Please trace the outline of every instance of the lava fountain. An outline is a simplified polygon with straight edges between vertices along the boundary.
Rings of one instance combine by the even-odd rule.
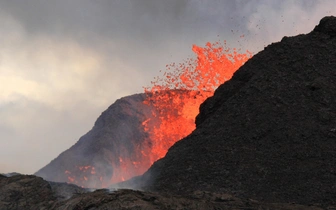
[[[195,118],[199,111],[200,104],[207,98],[213,95],[214,91],[218,86],[231,78],[234,72],[252,56],[251,52],[239,53],[236,48],[231,49],[226,46],[226,42],[217,42],[213,43],[206,43],[205,47],[193,45],[192,50],[196,54],[196,58],[190,58],[181,63],[173,63],[166,66],[166,70],[161,77],[155,77],[150,87],[144,87],[146,97],[141,103],[150,110],[150,114],[139,123],[139,127],[147,136],[141,140],[132,138],[131,143],[119,143],[113,153],[108,159],[109,169],[92,164],[77,165],[71,170],[67,168],[64,173],[67,178],[67,182],[79,185],[85,187],[105,187],[111,184],[126,180],[143,173],[157,160],[165,156],[168,150],[174,143],[190,134],[195,128]]]
[[[146,132],[149,134],[149,140],[152,145],[146,153],[151,163],[165,156],[168,150],[174,143],[190,134],[195,128],[195,118],[199,111],[199,106],[207,98],[213,95],[215,90],[218,86],[231,78],[234,72],[248,60],[253,55],[248,51],[242,53],[238,53],[236,48],[231,49],[227,47],[226,42],[219,42],[211,43],[207,42],[205,48],[195,45],[191,48],[196,55],[196,59],[189,58],[183,63],[166,65],[167,68],[162,77],[156,77],[151,87],[145,87],[145,93],[149,95],[143,103],[150,105],[155,108],[153,111],[152,118],[147,119],[142,123]]]

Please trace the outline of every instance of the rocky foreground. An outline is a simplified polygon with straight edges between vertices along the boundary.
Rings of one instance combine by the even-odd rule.
[[[220,86],[212,97],[206,100],[201,106],[196,122],[197,127],[194,132],[171,147],[165,157],[157,162],[143,175],[121,184],[117,187],[133,187],[142,191],[126,190],[97,190],[92,192],[73,185],[49,182],[35,176],[15,175],[10,177],[0,176],[0,209],[187,209],[336,209],[336,49],[336,17],[324,17],[311,33],[294,37],[284,37],[281,42],[272,44],[252,58],[234,74],[231,80]]]
[[[118,210],[133,209],[143,209],[150,210],[158,209],[167,210],[171,209],[182,210],[198,209],[196,210],[213,209],[247,209],[251,210],[256,209],[277,209],[318,210],[323,209],[315,206],[307,206],[295,204],[269,203],[264,203],[250,199],[240,199],[228,194],[197,191],[189,195],[183,196],[179,196],[170,194],[129,190],[125,189],[121,190],[101,189],[90,192],[91,190],[81,188],[75,185],[71,185],[64,183],[50,183],[39,177],[31,175],[17,175],[10,177],[0,175],[0,210],[10,210],[14,209],[23,210],[81,210],[114,209]]]

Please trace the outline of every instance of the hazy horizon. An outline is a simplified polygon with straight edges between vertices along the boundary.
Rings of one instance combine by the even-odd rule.
[[[240,48],[256,53],[272,42],[280,41],[283,36],[290,36],[310,32],[323,16],[336,15],[335,1],[331,0],[287,0],[281,1],[251,0],[247,2],[242,0],[212,0],[208,1],[194,0],[74,0],[42,1],[0,0],[1,53],[0,58],[0,112],[0,173],[15,172],[33,174],[79,140],[79,138],[90,130],[101,113],[118,98],[137,93],[143,92],[143,86],[148,86],[153,77],[161,75],[160,70],[165,70],[165,65],[174,62],[178,63],[193,55],[191,48],[193,44],[204,46],[206,42],[227,41],[227,45],[232,48]]]

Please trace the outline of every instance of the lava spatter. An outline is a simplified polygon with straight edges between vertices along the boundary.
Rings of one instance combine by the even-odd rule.
[[[114,156],[109,158],[111,173],[107,175],[106,170],[94,165],[86,166],[77,166],[71,170],[69,168],[64,172],[68,182],[87,187],[105,187],[111,184],[123,181],[142,174],[157,160],[165,156],[168,150],[174,143],[190,134],[195,128],[195,118],[199,111],[199,106],[207,98],[213,95],[214,91],[218,86],[231,78],[234,72],[250,58],[252,54],[250,52],[240,53],[234,48],[232,49],[227,47],[225,42],[217,42],[213,43],[206,43],[205,48],[195,45],[191,48],[196,55],[195,58],[189,58],[181,63],[174,63],[166,65],[166,69],[161,77],[157,77],[151,82],[151,86],[145,88],[146,99],[142,103],[150,107],[151,112],[148,118],[142,121],[140,130],[143,130],[146,134],[145,140],[141,140],[135,139],[131,141],[132,146],[119,144]],[[133,147],[132,151],[128,150]]]
[[[147,153],[152,162],[163,157],[171,146],[177,141],[191,133],[195,128],[194,120],[199,111],[200,104],[207,98],[213,95],[214,91],[218,86],[231,78],[234,72],[248,60],[253,55],[248,51],[240,54],[236,48],[231,49],[227,47],[226,42],[219,42],[211,43],[207,42],[205,48],[195,45],[191,48],[196,55],[196,59],[190,58],[183,63],[166,65],[167,68],[162,77],[156,77],[151,86],[144,89],[148,96],[144,103],[154,107],[152,119],[146,119],[143,123],[144,129],[148,132],[152,147]]]

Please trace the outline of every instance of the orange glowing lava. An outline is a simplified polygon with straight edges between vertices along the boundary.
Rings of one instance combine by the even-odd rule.
[[[191,133],[195,128],[194,120],[199,111],[200,104],[207,98],[213,95],[214,91],[218,86],[231,78],[234,72],[248,60],[253,55],[249,52],[243,53],[238,53],[236,48],[231,49],[226,46],[226,42],[216,42],[212,44],[208,42],[205,47],[202,47],[194,45],[192,49],[198,58],[194,59],[188,59],[183,63],[178,64],[174,63],[166,66],[167,69],[162,78],[158,77],[152,83],[152,87],[144,88],[148,96],[144,103],[155,107],[156,111],[153,111],[153,118],[143,122],[144,129],[149,133],[152,146],[146,153],[149,157],[152,163],[165,155],[169,148],[177,141]],[[156,122],[151,124],[152,120]]]
[[[143,173],[157,160],[165,156],[168,150],[174,143],[190,134],[195,128],[195,118],[199,111],[199,106],[207,98],[213,95],[214,91],[218,86],[231,78],[234,72],[252,56],[251,52],[239,53],[236,48],[231,49],[226,46],[226,42],[216,42],[212,44],[208,42],[205,47],[193,45],[192,49],[196,56],[195,60],[190,58],[184,62],[179,64],[173,63],[166,66],[167,68],[162,77],[156,77],[151,87],[145,87],[146,99],[143,103],[153,108],[151,117],[142,122],[142,126],[144,130],[148,135],[145,143],[139,144],[136,140],[134,144],[135,150],[130,157],[120,156],[116,158],[112,161],[113,173],[111,177],[103,177],[96,171],[94,166],[77,166],[73,171],[80,171],[82,175],[76,178],[70,170],[65,171],[68,182],[87,187],[87,183],[95,181],[93,187],[105,187],[110,184],[126,180]],[[121,145],[119,150],[123,150],[123,145]]]

